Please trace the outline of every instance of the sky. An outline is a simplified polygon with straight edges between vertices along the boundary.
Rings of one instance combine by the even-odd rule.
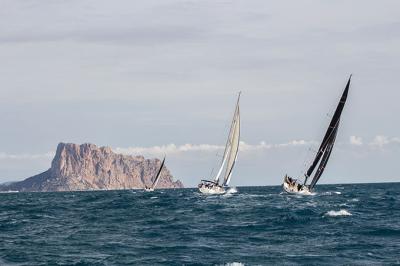
[[[400,125],[398,121],[400,92],[398,87],[400,76],[400,2],[396,0],[371,1],[367,0],[234,1],[230,0],[178,1],[90,1],[82,0],[58,1],[0,0],[0,183],[19,180],[48,170],[58,142],[87,143],[112,147],[115,152],[137,155],[142,154],[149,158],[167,156],[166,163],[172,174],[187,186],[196,186],[200,179],[211,177],[218,165],[227,136],[237,95],[241,90],[241,145],[231,184],[235,186],[281,184],[284,173],[300,177],[313,158],[349,76],[353,74],[349,97],[343,113],[335,147],[321,183],[383,182],[400,181]]]

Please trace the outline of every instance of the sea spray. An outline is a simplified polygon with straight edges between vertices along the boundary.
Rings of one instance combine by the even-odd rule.
[[[346,210],[344,209],[342,209],[338,211],[331,210],[327,212],[324,216],[336,217],[339,216],[351,216],[352,214]]]

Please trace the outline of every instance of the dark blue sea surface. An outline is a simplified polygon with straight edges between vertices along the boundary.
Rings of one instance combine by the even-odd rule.
[[[313,196],[295,196],[281,193],[281,187],[238,187],[238,192],[220,196],[203,196],[193,189],[159,190],[154,192],[132,191],[62,192],[52,193],[16,193],[0,194],[0,265],[210,265],[267,265],[276,264],[299,265],[329,265],[348,264],[355,265],[378,264],[400,264],[400,183],[389,184],[317,185],[317,194]]]

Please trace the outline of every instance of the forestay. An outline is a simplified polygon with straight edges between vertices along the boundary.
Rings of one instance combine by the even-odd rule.
[[[224,154],[220,168],[214,180],[218,184],[221,175],[224,169],[225,169],[223,181],[223,186],[228,186],[232,175],[232,171],[236,162],[239,148],[240,136],[240,113],[239,108],[240,92],[239,94],[235,110],[229,133],[227,142],[225,147]]]
[[[305,174],[305,178],[304,185],[306,185],[306,182],[313,172],[318,164],[319,163],[318,168],[310,185],[310,190],[315,186],[322,174],[326,166],[328,161],[336,139],[337,131],[339,126],[340,118],[346,102],[350,84],[351,78],[351,74],[350,77],[345,88],[338,105],[333,116],[326,133],[321,144],[319,148],[316,156],[313,162]]]

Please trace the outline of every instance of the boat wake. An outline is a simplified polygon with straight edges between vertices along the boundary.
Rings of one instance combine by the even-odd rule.
[[[233,194],[238,193],[238,189],[237,191],[236,187],[232,187],[228,189],[225,194]]]
[[[332,210],[327,212],[324,216],[336,217],[339,216],[352,216],[352,214],[346,210],[344,209],[340,209],[342,210],[336,211]]]
[[[327,196],[335,194],[337,195],[341,195],[342,193],[338,191],[332,191],[334,192],[328,191],[327,192],[323,192],[322,195],[329,195]]]

